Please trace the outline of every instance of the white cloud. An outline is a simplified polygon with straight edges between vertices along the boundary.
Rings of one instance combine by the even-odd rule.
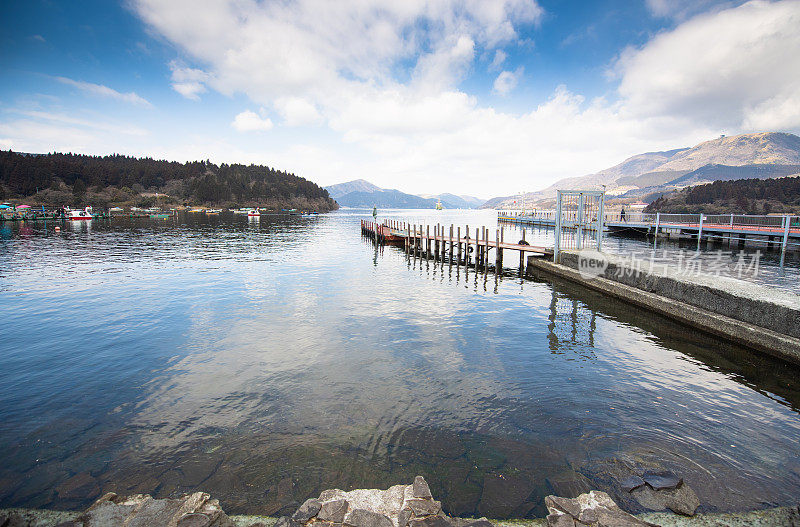
[[[134,92],[122,93],[103,85],[80,81],[64,77],[54,77],[60,82],[76,88],[90,94],[118,100],[147,108],[152,108],[152,104],[148,101],[138,95]]]
[[[257,114],[249,110],[245,110],[237,115],[231,125],[232,127],[241,132],[262,131],[270,130],[273,126],[272,122],[269,118],[261,117]]]
[[[501,72],[495,80],[493,84],[493,92],[502,96],[506,95],[516,88],[524,72],[524,68],[520,65],[514,72],[506,71]]]
[[[520,25],[536,23],[542,12],[536,4],[522,0],[421,2],[300,0],[296,2],[215,2],[199,10],[188,0],[136,0],[136,10],[152,28],[177,46],[188,61],[203,68],[173,67],[173,84],[186,84],[184,96],[196,97],[206,89],[248,96],[255,104],[274,109],[287,126],[325,123],[334,134],[304,130],[297,141],[269,152],[243,135],[230,143],[214,139],[176,146],[164,156],[190,153],[219,160],[275,163],[318,181],[352,180],[353,174],[369,174],[376,184],[416,192],[438,192],[456,188],[465,193],[507,193],[547,186],[557,178],[587,174],[617,163],[630,155],[650,150],[687,146],[719,134],[766,127],[800,129],[798,104],[800,61],[798,2],[754,2],[729,10],[719,7],[658,34],[640,48],[628,49],[614,66],[620,89],[605,99],[588,100],[566,87],[559,87],[548,100],[514,111],[503,112],[481,104],[481,99],[458,88],[478,56],[492,56],[498,70],[507,60],[500,47],[515,42]],[[249,110],[238,115],[233,126],[250,130],[269,129],[272,121]],[[501,72],[495,82],[496,93],[508,93],[521,79],[523,70]],[[690,11],[677,9],[660,14],[678,20]],[[651,2],[654,13],[664,3]]]
[[[10,139],[6,138],[0,138],[0,150],[9,150],[13,149],[14,141]]]
[[[622,56],[617,66],[621,79],[619,91],[625,102],[625,110],[639,116],[666,115],[685,116],[708,125],[731,130],[748,129],[767,124],[780,125],[783,129],[800,127],[798,94],[800,86],[800,1],[771,2],[753,1],[739,7],[695,17],[669,32],[661,33],[639,50],[630,50]]]
[[[286,125],[291,126],[298,126],[318,124],[322,121],[322,117],[315,106],[307,100],[299,97],[286,97],[276,100],[274,105],[276,109],[282,117]]]
[[[507,58],[507,54],[502,50],[497,49],[495,53],[494,57],[489,67],[489,71],[496,71],[500,69]]]
[[[207,92],[204,82],[208,82],[210,76],[205,72],[201,70],[183,66],[174,61],[169,64],[172,71],[171,77],[173,82],[171,88],[189,100],[200,101],[200,94]]]

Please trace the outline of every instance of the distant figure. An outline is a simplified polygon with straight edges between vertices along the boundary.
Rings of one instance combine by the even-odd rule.
[[[377,209],[374,205],[372,214],[374,219],[376,220],[377,218]]]
[[[626,222],[626,213],[624,207],[622,207],[621,212],[621,221]]]

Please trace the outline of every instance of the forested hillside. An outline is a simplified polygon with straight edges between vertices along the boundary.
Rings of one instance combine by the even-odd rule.
[[[52,205],[90,205],[102,207],[114,204],[144,205],[165,204],[236,206],[259,206],[275,208],[298,208],[310,210],[328,211],[338,207],[326,190],[305,179],[286,172],[259,165],[222,164],[218,166],[208,161],[182,163],[117,155],[100,157],[74,154],[55,154],[32,155],[0,150],[0,199],[24,198],[33,204]]]
[[[657,199],[646,208],[644,212],[691,213],[707,213],[762,214],[781,213],[800,214],[800,177],[786,177],[774,179],[751,179],[728,181],[719,181],[687,188]]]

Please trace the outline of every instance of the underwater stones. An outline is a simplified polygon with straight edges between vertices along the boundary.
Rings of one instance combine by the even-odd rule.
[[[654,526],[623,511],[606,493],[599,491],[591,491],[572,499],[553,496],[547,496],[544,500],[550,514],[546,518],[548,527],[573,527],[585,525],[595,527],[633,527]]]
[[[326,521],[336,523],[341,523],[344,521],[348,508],[348,502],[343,499],[336,500],[322,503],[321,507],[317,516],[317,519],[321,521]]]
[[[700,504],[698,497],[692,489],[684,483],[677,488],[657,490],[651,488],[647,485],[640,487],[632,492],[633,496],[639,504],[648,509],[655,510],[661,510],[668,509],[678,514],[689,516],[693,516]]]
[[[355,509],[348,515],[345,524],[355,527],[393,527],[393,522],[386,516],[382,514],[363,509]]]
[[[94,498],[100,494],[100,488],[95,478],[85,471],[70,478],[55,488],[60,499],[70,499],[77,500]]]
[[[318,514],[321,509],[322,503],[316,499],[311,498],[305,501],[292,516],[292,520],[299,522],[305,522]]]
[[[645,485],[645,480],[638,476],[634,475],[629,477],[619,483],[621,487],[625,492],[630,492],[644,485]]]
[[[653,472],[645,472],[640,478],[655,490],[663,490],[674,489],[683,483],[683,479],[670,472],[655,473]]]

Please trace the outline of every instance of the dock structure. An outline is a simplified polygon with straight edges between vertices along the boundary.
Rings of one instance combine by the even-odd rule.
[[[526,256],[541,257],[552,257],[553,249],[527,244],[524,228],[520,240],[516,242],[505,241],[505,229],[497,228],[493,234],[488,227],[474,227],[474,236],[468,224],[462,230],[462,226],[436,224],[432,226],[385,219],[382,223],[361,220],[362,234],[380,244],[402,246],[405,252],[415,258],[436,260],[458,265],[473,266],[476,271],[480,269],[485,271],[490,269],[492,259],[489,251],[494,250],[494,271],[499,272],[503,267],[503,257],[506,250],[519,252],[519,270],[524,273]]]
[[[788,215],[772,216],[743,215],[727,214],[723,215],[695,214],[628,213],[613,212],[604,214],[603,227],[609,234],[618,234],[631,233],[649,235],[656,237],[689,237],[697,240],[698,245],[704,241],[723,241],[743,247],[747,240],[766,244],[770,248],[779,248],[784,255],[787,250],[800,250],[800,217]],[[498,213],[498,222],[556,228],[557,214],[553,211],[542,211],[529,214]],[[583,228],[591,230],[594,226],[588,225]]]

